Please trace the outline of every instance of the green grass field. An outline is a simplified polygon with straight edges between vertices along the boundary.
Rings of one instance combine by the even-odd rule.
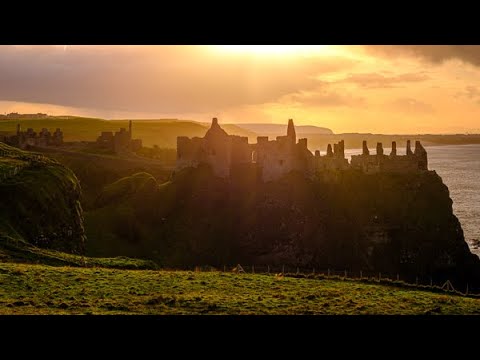
[[[138,270],[128,270],[101,268],[57,267],[41,265],[10,263],[0,263],[0,314],[444,314],[480,314],[480,299],[470,298],[453,295],[350,281],[285,277],[281,279],[271,275],[176,271]]]

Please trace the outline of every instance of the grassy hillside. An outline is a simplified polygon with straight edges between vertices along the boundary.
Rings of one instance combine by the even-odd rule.
[[[122,257],[98,258],[92,258],[74,254],[70,254],[55,250],[39,248],[21,240],[14,240],[0,236],[0,262],[24,263],[31,264],[40,264],[54,266],[85,267],[99,267],[110,268],[133,269],[156,269],[157,265],[152,261]]]
[[[263,275],[209,272],[126,270],[99,268],[78,268],[6,263],[0,263],[0,314],[480,314],[480,299],[367,283],[337,280],[279,277]]]
[[[107,156],[101,156],[93,154],[66,152],[47,151],[43,148],[45,154],[71,169],[79,180],[82,190],[82,206],[84,210],[88,210],[92,208],[97,197],[102,191],[104,186],[110,184],[123,177],[129,176],[139,172],[148,172],[161,182],[167,181],[171,173],[171,169],[167,168],[161,163],[157,161],[131,158],[127,159],[119,157]]]
[[[21,124],[22,129],[32,128],[38,132],[43,128],[47,128],[54,131],[57,128],[61,128],[64,133],[64,141],[95,141],[102,131],[117,131],[122,127],[128,128],[128,120],[107,120],[91,118],[73,117],[51,117],[44,119],[29,119],[13,120],[0,120],[0,131],[8,131],[15,132],[17,123]],[[149,146],[158,145],[159,147],[176,148],[176,140],[177,136],[200,137],[204,136],[210,124],[203,124],[192,121],[179,121],[175,119],[166,119],[162,120],[133,120],[133,137],[143,139],[143,146]],[[234,125],[232,125],[227,128],[230,133],[236,135],[249,136],[253,139],[256,135],[248,130],[244,130]]]
[[[164,265],[173,267],[201,264],[221,265],[239,262],[253,264],[289,264],[304,267],[348,269],[353,271],[368,270],[399,275],[413,283],[418,276],[424,282],[432,278],[437,283],[449,280],[463,289],[468,282],[471,290],[480,290],[480,261],[470,252],[458,220],[454,215],[448,189],[435,172],[412,174],[363,174],[355,170],[328,173],[313,180],[294,172],[274,182],[262,183],[254,167],[239,167],[230,181],[215,177],[208,166],[200,166],[195,169],[184,169],[175,173],[170,180],[162,184],[147,174],[140,174],[124,178],[105,188],[96,207],[85,213],[85,228],[88,239],[87,254],[91,256],[127,256],[153,259]]]
[[[42,247],[61,249],[70,252],[81,252],[84,246],[83,215],[79,200],[81,191],[78,181],[73,172],[56,161],[42,155],[24,151],[0,143],[0,206],[0,244],[5,239],[13,241],[24,241]]]

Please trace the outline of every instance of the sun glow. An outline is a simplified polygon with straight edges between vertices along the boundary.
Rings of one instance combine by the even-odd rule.
[[[308,56],[319,55],[329,52],[330,48],[328,45],[219,45],[215,47],[225,53],[242,54],[247,54],[263,56],[272,56],[281,55],[285,56],[298,55]]]

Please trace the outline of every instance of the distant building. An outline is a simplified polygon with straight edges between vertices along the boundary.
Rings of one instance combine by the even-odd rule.
[[[328,145],[326,155],[320,157],[320,150],[315,151],[315,155],[307,148],[307,139],[296,139],[296,133],[292,118],[288,121],[287,135],[278,137],[271,141],[266,137],[257,137],[257,144],[249,144],[247,137],[229,135],[219,126],[217,118],[213,118],[211,127],[203,138],[177,137],[177,158],[176,169],[195,167],[202,163],[209,164],[218,177],[229,177],[233,166],[239,164],[253,164],[261,169],[262,179],[266,181],[274,180],[294,170],[310,175],[318,174],[352,168],[361,170],[367,173],[372,173],[381,171],[400,172],[421,171],[428,170],[427,154],[420,142],[416,140],[414,153],[410,148],[410,141],[407,142],[407,154],[403,156],[397,155],[395,142],[392,143],[392,151],[390,155],[384,155],[382,144],[378,142],[376,155],[370,155],[364,140],[362,155],[352,156],[351,164],[344,156],[344,140],[332,146]]]
[[[63,133],[58,127],[54,133],[51,133],[48,129],[44,128],[37,134],[32,128],[28,128],[26,132],[21,130],[21,125],[17,123],[17,129],[15,135],[3,135],[3,142],[8,144],[19,148],[24,149],[30,146],[37,146],[41,147],[52,146],[59,146],[63,145]]]
[[[14,112],[16,113],[11,113],[4,115],[0,115],[0,119],[34,119],[45,118],[49,117],[48,115],[43,113],[29,114],[21,114]]]
[[[98,147],[109,150],[116,154],[125,154],[138,151],[142,146],[142,139],[132,139],[132,122],[130,119],[129,124],[129,128],[128,132],[125,128],[120,128],[120,130],[114,133],[112,132],[102,132],[101,134],[97,139],[96,143]]]

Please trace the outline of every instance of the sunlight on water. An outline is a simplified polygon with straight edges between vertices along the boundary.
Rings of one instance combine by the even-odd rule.
[[[464,232],[465,238],[472,252],[480,256],[480,247],[475,248],[474,240],[480,240],[480,145],[451,145],[449,146],[432,146],[426,147],[428,155],[429,169],[434,170],[442,177],[444,183],[448,186],[453,203],[454,212],[460,221]],[[361,153],[361,149],[345,150],[346,158],[350,160],[351,155],[356,155]],[[398,148],[397,155],[405,155],[405,149]],[[384,148],[384,153],[388,155],[391,149],[389,148]],[[370,154],[375,154],[375,149],[370,149]]]

